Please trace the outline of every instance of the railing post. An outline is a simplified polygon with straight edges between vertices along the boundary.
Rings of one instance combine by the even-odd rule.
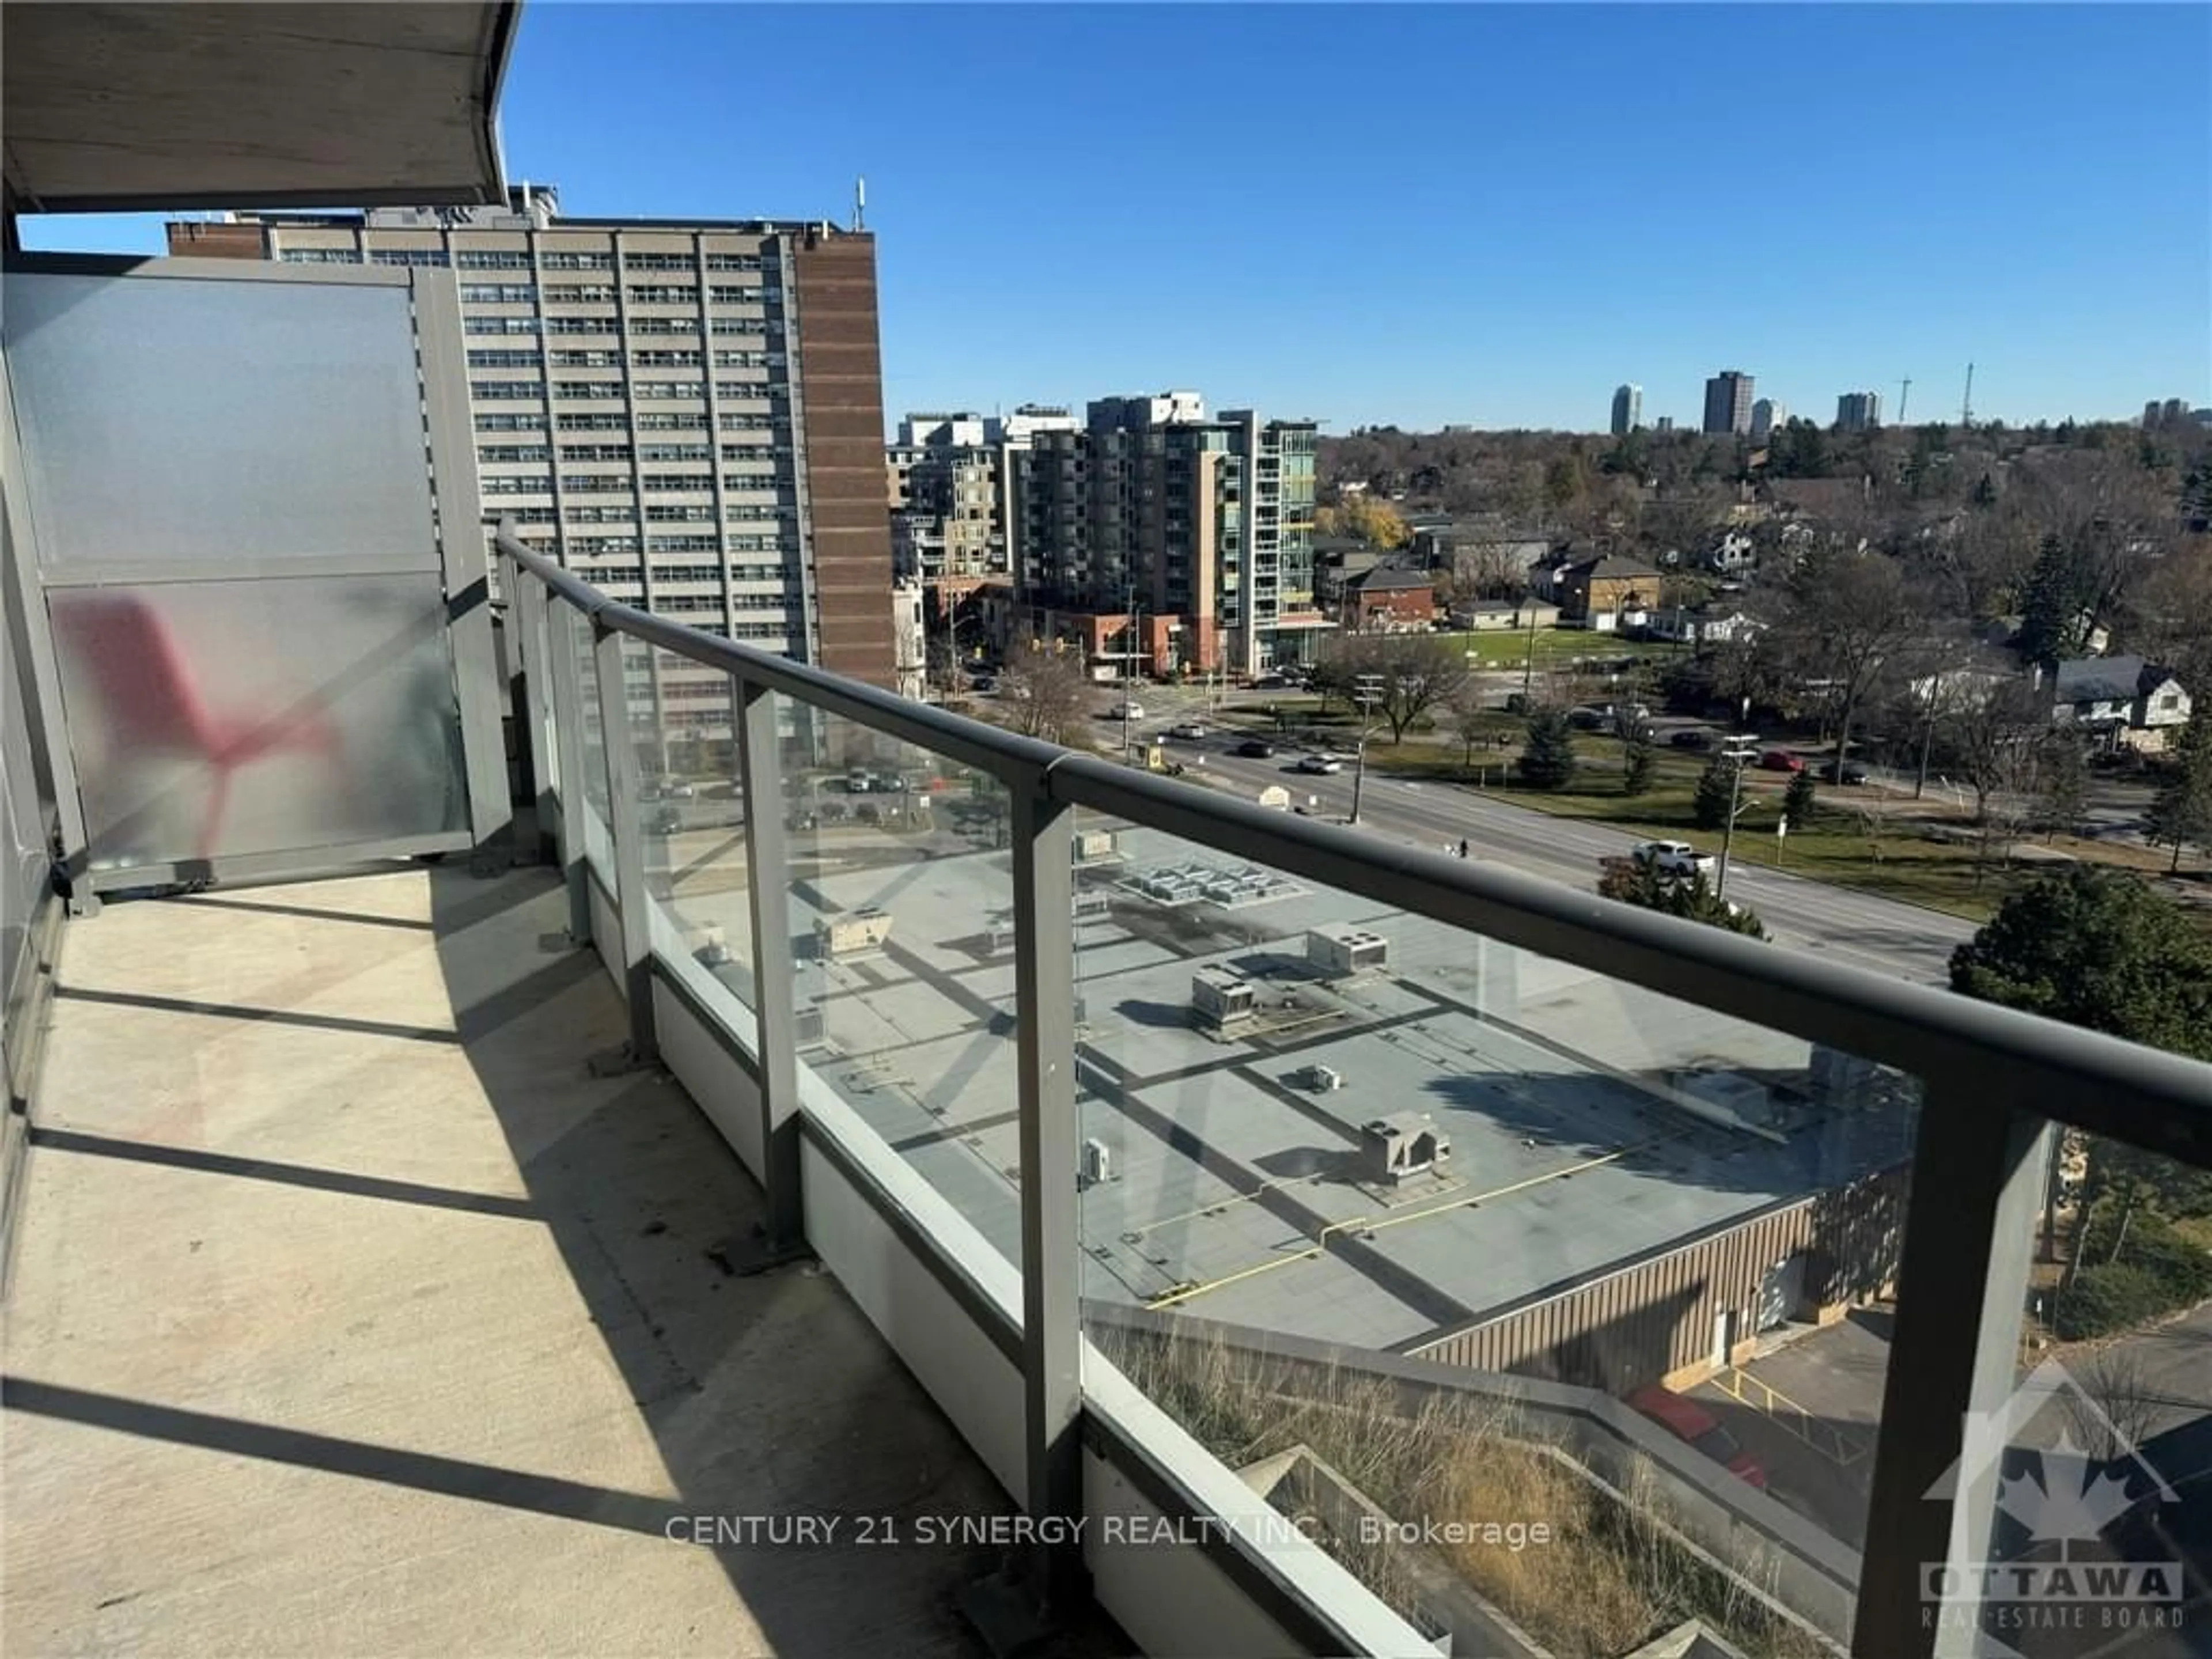
[[[613,846],[621,950],[631,1034],[627,1059],[634,1066],[652,1064],[659,1057],[650,964],[649,923],[644,857],[646,830],[640,817],[641,770],[628,713],[623,635],[593,619],[595,666],[610,796],[608,826]]]
[[[545,617],[554,718],[554,737],[558,780],[558,834],[560,862],[569,897],[568,935],[575,945],[587,945],[592,939],[592,925],[585,823],[587,803],[585,781],[583,707],[573,615],[566,602],[549,599]]]
[[[502,574],[508,596],[507,615],[523,679],[523,707],[517,712],[526,726],[534,794],[533,821],[538,862],[551,862],[555,857],[555,777],[557,761],[546,734],[548,640],[545,591],[537,579],[510,560]]]
[[[1897,1288],[1897,1306],[1879,1431],[1852,1648],[1858,1659],[1904,1659],[1978,1652],[1978,1605],[1926,1600],[1927,1570],[1942,1563],[1959,1566],[1989,1559],[1999,1468],[2007,1437],[2002,1413],[2017,1383],[2019,1340],[2040,1203],[2048,1121],[1989,1101],[1971,1079],[1929,1078],[1920,1113]]]
[[[1079,1128],[1074,1088],[1073,808],[1051,798],[1041,771],[1012,788],[1012,799],[1024,1313],[1025,1509],[1044,1533],[1004,1580],[986,1581],[970,1601],[971,1616],[1000,1651],[1018,1647],[1007,1627],[1025,1619],[1049,1626],[1087,1599],[1089,1591],[1078,1522],[1083,1514],[1079,1352]]]
[[[777,696],[765,687],[732,676],[732,697],[738,730],[750,902],[754,998],[759,1078],[763,1217],[755,1237],[734,1246],[731,1256],[736,1272],[754,1273],[807,1255],[802,1199],[801,1120],[798,1099],[796,980],[791,937],[788,860]]]

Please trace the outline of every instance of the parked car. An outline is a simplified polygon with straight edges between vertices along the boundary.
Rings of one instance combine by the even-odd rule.
[[[1605,708],[1584,706],[1573,708],[1569,712],[1570,725],[1577,729],[1594,731],[1602,729],[1612,720],[1612,711],[1609,707]]]
[[[874,781],[871,775],[864,770],[856,769],[848,772],[845,781],[845,788],[848,793],[863,793],[871,792],[874,787]]]
[[[1287,678],[1280,673],[1267,673],[1255,678],[1250,683],[1253,690],[1278,690],[1285,689],[1289,684]]]
[[[1650,1384],[1628,1395],[1626,1404],[1687,1444],[1721,1464],[1750,1485],[1763,1489],[1768,1485],[1766,1472],[1705,1407],[1659,1384]]]
[[[1864,767],[1855,763],[1830,761],[1823,764],[1820,775],[1825,780],[1849,787],[1865,785],[1869,781],[1869,773]]]
[[[1770,749],[1760,755],[1758,763],[1759,769],[1793,774],[1805,770],[1806,763],[1802,757],[1788,750]]]
[[[978,694],[990,694],[996,690],[998,683],[995,677],[987,674],[975,676],[971,682],[972,690]]]
[[[695,798],[696,791],[694,785],[688,781],[678,780],[666,783],[665,791],[667,798],[673,800],[690,800]]]
[[[1714,742],[1715,734],[1706,728],[1692,727],[1675,731],[1668,739],[1670,745],[1677,748],[1698,750],[1709,749]]]
[[[1508,695],[1504,703],[1505,713],[1522,715],[1530,711],[1530,700],[1527,694],[1522,692],[1514,692]]]
[[[1630,848],[1630,857],[1638,864],[1650,864],[1666,875],[1712,877],[1717,866],[1713,855],[1700,854],[1686,841],[1655,840],[1638,842]]]
[[[1174,738],[1194,741],[1202,739],[1206,734],[1205,726],[1199,722],[1188,720],[1176,723],[1169,729],[1168,736]]]
[[[681,828],[681,817],[672,806],[663,806],[653,814],[647,823],[648,833],[663,836],[672,834]]]
[[[1114,703],[1105,713],[1105,718],[1118,720],[1140,720],[1145,718],[1145,710],[1141,704],[1133,700],[1126,700]]]
[[[1263,740],[1254,738],[1240,743],[1234,752],[1239,757],[1261,759],[1272,757],[1274,751],[1273,746]]]
[[[1324,754],[1310,754],[1303,757],[1297,762],[1295,769],[1298,773],[1312,775],[1335,775],[1342,771],[1342,762],[1334,756]]]

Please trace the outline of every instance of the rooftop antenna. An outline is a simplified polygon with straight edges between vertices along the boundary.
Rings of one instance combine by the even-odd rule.
[[[1972,409],[1971,401],[1974,365],[1971,361],[1966,367],[1965,386],[1962,400],[1960,422],[1961,428],[1972,428]]]
[[[1912,380],[1909,375],[1902,379],[1896,423],[1901,427],[1905,424],[1905,413],[1909,400],[1909,393]]]
[[[866,190],[864,176],[856,177],[852,229],[856,233],[862,231],[865,228]]]

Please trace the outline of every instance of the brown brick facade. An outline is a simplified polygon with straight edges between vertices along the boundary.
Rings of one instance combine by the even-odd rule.
[[[874,244],[872,235],[842,234],[802,241],[793,252],[807,487],[812,529],[814,575],[823,667],[879,685],[895,686],[895,641],[891,610],[892,562],[884,482],[884,422]]]

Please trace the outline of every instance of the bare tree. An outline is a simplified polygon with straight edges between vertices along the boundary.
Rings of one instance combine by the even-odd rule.
[[[1393,743],[1401,740],[1406,731],[1429,709],[1453,702],[1474,679],[1462,647],[1433,634],[1339,636],[1323,653],[1325,674],[1339,686],[1363,681],[1373,690],[1372,707],[1389,725]]]
[[[1000,681],[1001,700],[1012,713],[1013,727],[1024,735],[1061,742],[1079,727],[1087,712],[1091,684],[1078,649],[1064,641],[1046,641],[1031,636],[1018,641],[1009,653]]]
[[[2166,1397],[2155,1385],[2139,1356],[2116,1344],[2069,1365],[2069,1373],[2081,1392],[2078,1395],[2069,1391],[2064,1397],[2065,1413],[2074,1442],[2097,1461],[2107,1462],[2130,1455],[2156,1430],[2166,1405]]]
[[[1992,817],[1993,804],[2007,793],[2026,797],[2036,785],[2039,743],[2050,725],[2050,706],[2025,678],[1955,682],[1945,690],[1938,725],[1947,761],[1975,793],[1975,822],[1987,825]]]
[[[1813,550],[1792,574],[1788,585],[1782,641],[1794,648],[1804,672],[1826,680],[1837,713],[1836,754],[1847,758],[1850,733],[1861,706],[1918,624],[1920,613],[1898,564],[1883,552],[1854,544],[1861,538],[1854,529]]]

